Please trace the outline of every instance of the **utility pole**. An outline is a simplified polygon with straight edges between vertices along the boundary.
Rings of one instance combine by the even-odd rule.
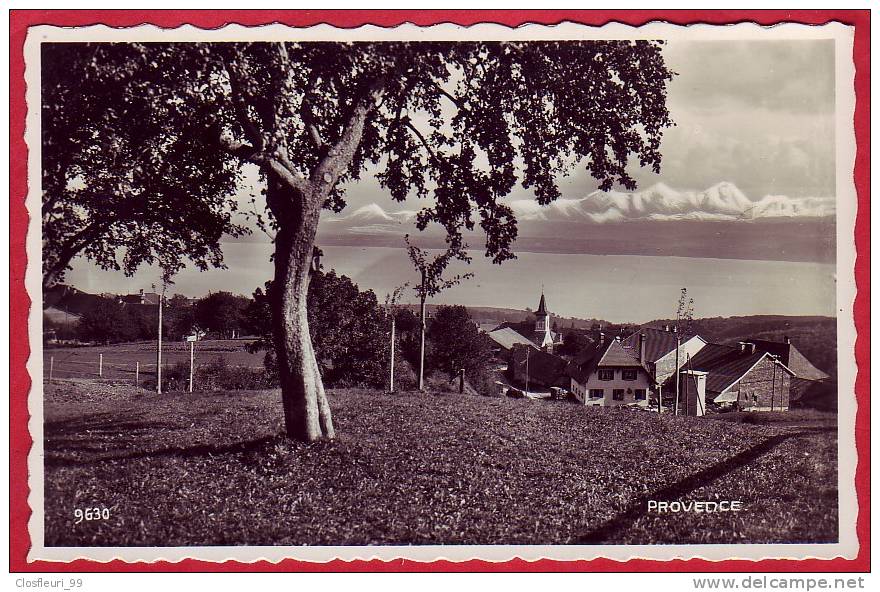
[[[103,378],[103,354],[99,352],[99,377]]]
[[[680,355],[682,327],[682,320],[686,321],[685,326],[686,330],[690,332],[693,315],[693,299],[687,300],[687,288],[682,288],[677,308],[676,321],[674,328],[676,339],[675,372],[675,391],[674,414],[679,415],[680,381]]]
[[[157,394],[162,394],[162,339],[163,317],[163,304],[165,289],[165,284],[163,280],[162,289],[159,300],[158,317],[158,330],[157,353]]]
[[[529,367],[530,347],[526,344],[526,380],[525,384],[526,388],[526,395],[528,395],[529,389]]]
[[[389,392],[394,393],[395,386],[394,385],[395,355],[396,327],[396,318],[392,310],[391,321],[391,335],[390,358],[390,379]]]
[[[193,387],[194,365],[194,341],[190,341],[190,363],[189,382],[188,389],[189,393],[193,393]]]
[[[680,345],[681,347],[680,335],[676,331],[676,344],[675,367],[675,391],[674,414],[676,417],[679,413],[679,400],[680,380],[679,357]]]
[[[425,355],[426,311],[426,293],[425,289],[426,283],[426,272],[423,267],[421,270],[421,284],[422,288],[420,291],[420,321],[421,325],[420,348],[419,379],[419,391],[424,392],[424,367]]]

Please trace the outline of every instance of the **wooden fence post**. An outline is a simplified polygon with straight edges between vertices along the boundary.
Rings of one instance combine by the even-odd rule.
[[[139,361],[136,361],[135,378],[135,386],[139,388]]]
[[[103,354],[99,352],[99,377],[103,377]]]
[[[54,360],[54,356],[50,356],[49,375],[49,381],[51,384],[53,380]]]

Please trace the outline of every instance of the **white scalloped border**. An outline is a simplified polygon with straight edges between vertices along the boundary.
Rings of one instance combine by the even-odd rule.
[[[39,105],[39,43],[43,41],[242,41],[250,40],[347,41],[392,41],[633,39],[754,40],[834,39],[836,43],[836,118],[838,269],[837,281],[839,393],[854,393],[856,368],[854,356],[842,357],[839,352],[854,352],[856,331],[851,312],[855,296],[855,248],[852,233],[856,217],[857,198],[852,177],[856,148],[852,121],[855,107],[853,49],[854,32],[850,26],[835,22],[817,26],[787,23],[764,27],[750,22],[725,25],[695,24],[684,26],[655,21],[638,27],[617,22],[596,26],[565,22],[555,25],[524,24],[514,28],[489,22],[467,26],[445,23],[424,27],[408,23],[393,27],[369,25],[343,29],[325,23],[301,28],[278,24],[251,26],[231,24],[210,30],[187,24],[173,29],[146,24],[122,29],[101,24],[79,27],[34,26],[29,29],[25,44],[25,73],[27,105]],[[838,412],[839,446],[839,542],[835,544],[799,545],[666,545],[443,546],[225,547],[47,547],[43,546],[43,428],[42,381],[35,380],[29,395],[29,431],[35,441],[28,458],[31,517],[27,525],[33,542],[27,561],[69,562],[80,558],[103,563],[119,560],[131,563],[174,562],[190,559],[210,562],[277,563],[288,559],[318,563],[334,561],[470,561],[504,562],[516,559],[531,562],[546,559],[561,561],[587,561],[600,558],[623,562],[636,558],[660,561],[702,559],[710,561],[784,559],[855,559],[859,548],[856,533],[857,502],[854,485],[856,457],[854,426],[856,408],[854,395],[841,398]],[[40,211],[40,110],[28,109],[25,138],[29,149],[27,209]],[[31,356],[26,365],[30,376],[42,376],[42,317],[40,308],[32,306],[29,317]],[[28,262],[41,259],[40,217],[31,216],[27,240]],[[41,293],[40,267],[29,263],[24,284],[31,295]]]

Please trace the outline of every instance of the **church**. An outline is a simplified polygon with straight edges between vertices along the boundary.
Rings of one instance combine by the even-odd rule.
[[[545,295],[542,291],[537,309],[534,313],[534,320],[527,318],[519,322],[506,322],[499,325],[487,334],[500,349],[509,352],[517,345],[527,345],[546,352],[552,353],[555,346],[561,343],[561,335],[554,330],[554,324],[547,306]]]

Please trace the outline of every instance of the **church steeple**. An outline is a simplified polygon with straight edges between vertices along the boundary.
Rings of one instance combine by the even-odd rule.
[[[548,312],[545,298],[542,287],[541,297],[538,308],[535,313],[535,329],[534,342],[538,344],[543,348],[548,349],[552,349],[553,343],[550,316]]]
[[[545,298],[543,291],[542,292],[538,308],[536,312],[536,316],[547,316],[548,314],[546,309],[546,305]]]

